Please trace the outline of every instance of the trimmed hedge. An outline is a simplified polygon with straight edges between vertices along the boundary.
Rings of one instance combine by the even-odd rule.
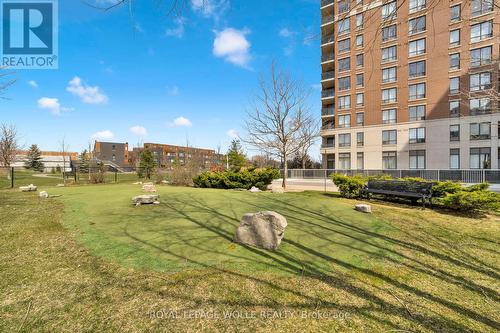
[[[257,187],[262,190],[266,190],[268,185],[270,185],[274,179],[280,178],[280,174],[279,170],[272,168],[258,169],[251,168],[247,169],[243,169],[237,172],[233,171],[213,172],[205,172],[193,178],[193,181],[196,187],[205,188],[230,189],[250,189],[253,187]]]
[[[500,194],[495,193],[488,190],[489,184],[485,183],[464,187],[461,184],[449,181],[443,182],[436,182],[432,189],[434,201],[434,203],[444,208],[458,211],[471,213],[484,212],[496,212],[500,211]],[[342,197],[354,199],[361,197],[362,191],[369,180],[378,177],[365,177],[361,175],[348,176],[334,173],[331,177],[333,182],[338,188]],[[425,179],[413,178],[399,179],[408,182],[408,187],[411,187],[411,182],[425,182]],[[381,179],[388,179],[386,176]]]

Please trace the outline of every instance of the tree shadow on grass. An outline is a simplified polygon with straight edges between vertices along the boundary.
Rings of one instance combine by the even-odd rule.
[[[308,231],[311,236],[329,240],[324,236],[325,232],[342,234],[359,242],[387,251],[408,261],[415,263],[425,268],[415,267],[408,263],[403,264],[408,268],[416,272],[438,278],[448,283],[456,282],[469,290],[478,292],[478,288],[485,289],[459,276],[448,276],[446,271],[433,272],[437,269],[390,248],[395,245],[409,250],[431,256],[463,268],[472,269],[482,274],[495,276],[496,273],[456,259],[412,243],[377,233],[332,217],[280,199],[265,197],[284,211],[293,213],[287,217],[306,226],[320,227],[324,232]],[[431,317],[418,314],[410,314],[404,306],[396,306],[371,292],[366,288],[358,286],[336,276],[333,272],[320,269],[292,255],[286,251],[270,252],[242,245],[249,252],[265,260],[258,263],[268,265],[279,268],[285,272],[308,277],[342,290],[376,305],[374,310],[373,306],[365,307],[354,307],[349,310],[359,313],[375,313],[379,312],[409,321],[414,321],[430,330],[440,326],[457,331],[475,331],[448,318]],[[408,293],[447,308],[455,313],[495,329],[500,329],[498,322],[483,315],[460,305],[399,281],[385,274],[338,259],[296,241],[285,238],[284,243],[295,250],[349,271],[361,273],[365,276],[382,281],[388,286],[403,293]],[[233,207],[234,200],[224,204],[231,206],[232,216],[198,198],[178,196],[170,199],[167,205],[170,211],[199,227],[212,233],[229,243],[232,239],[232,232],[226,229],[235,230],[238,223],[237,213]],[[174,252],[166,246],[159,246],[146,239],[137,238],[125,228],[124,233],[133,240],[176,258],[192,263],[199,267],[203,267],[239,278],[251,280],[259,284],[263,284],[281,292],[290,293],[307,301],[306,305],[300,302],[300,307],[312,308],[319,303],[337,308],[341,304],[329,302],[322,298],[308,296],[295,290],[281,286],[271,281],[221,267],[217,267]],[[218,256],[222,252],[187,241],[186,246],[192,246]],[[312,222],[318,220],[345,230],[345,232]],[[383,246],[363,239],[367,236],[378,240],[388,245]],[[498,300],[498,295],[494,290],[486,289],[488,294]],[[204,219],[191,215],[190,211],[204,213]],[[351,249],[372,254],[361,248],[350,246]],[[244,205],[252,205],[249,201],[245,201]],[[245,304],[251,306],[258,306],[262,304]],[[158,218],[165,212],[158,212]],[[253,204],[260,210],[262,206]],[[232,305],[243,305],[238,302]],[[187,298],[197,298],[193,295]]]

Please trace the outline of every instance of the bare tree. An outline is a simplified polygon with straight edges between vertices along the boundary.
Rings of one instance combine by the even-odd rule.
[[[245,124],[248,135],[244,142],[258,149],[269,153],[283,161],[284,173],[282,185],[286,189],[286,183],[288,167],[288,158],[299,151],[305,142],[303,127],[313,125],[313,119],[307,103],[310,91],[301,83],[293,78],[287,73],[277,68],[273,61],[269,79],[261,78],[259,88],[260,92],[256,95],[249,112]]]
[[[60,150],[62,154],[63,160],[63,166],[62,170],[63,182],[65,186],[66,184],[66,155],[69,149],[69,145],[66,142],[65,137],[63,137],[59,142]]]
[[[8,72],[6,67],[1,67],[0,65],[0,99],[3,97],[1,96],[6,89],[15,83],[16,80],[12,77],[13,73],[14,72],[9,71]]]
[[[320,136],[320,129],[319,122],[311,117],[306,124],[303,125],[300,130],[300,136],[301,141],[299,144],[299,148],[296,153],[302,165],[302,169],[306,169],[306,164],[309,157],[309,153],[311,148],[315,144],[317,140]]]
[[[17,152],[19,148],[18,135],[17,130],[15,126],[2,123],[0,126],[0,165],[6,167],[10,167],[15,160]]]

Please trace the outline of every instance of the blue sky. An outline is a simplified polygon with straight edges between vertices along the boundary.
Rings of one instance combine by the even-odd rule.
[[[310,106],[319,116],[320,98],[317,88],[320,78],[320,49],[318,36],[320,15],[319,0],[230,0],[204,0],[207,5],[202,8],[198,6],[199,0],[193,0],[179,17],[166,16],[166,10],[154,6],[154,1],[137,1],[131,16],[127,6],[103,13],[77,0],[59,1],[59,70],[19,70],[14,74],[18,82],[6,92],[7,100],[0,100],[1,121],[15,124],[21,135],[22,145],[37,143],[44,150],[56,150],[63,136],[73,151],[80,151],[95,139],[106,141],[128,142],[132,147],[141,141],[184,145],[188,140],[191,145],[216,149],[220,144],[224,151],[235,132],[244,135],[242,126],[251,96],[256,92],[259,75],[267,71],[273,59],[311,88]],[[101,4],[113,0],[98,0]]]

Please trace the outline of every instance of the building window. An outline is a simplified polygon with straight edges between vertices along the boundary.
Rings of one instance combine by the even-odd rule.
[[[409,0],[409,12],[412,13],[426,8],[426,0]]]
[[[346,39],[345,39],[338,42],[338,52],[345,52],[350,51],[350,38]]]
[[[422,61],[414,62],[409,64],[409,76],[410,78],[414,78],[424,76],[426,75],[426,61],[424,60]]]
[[[357,113],[356,116],[356,122],[357,126],[364,126],[364,113]]]
[[[420,84],[409,85],[409,100],[421,99],[426,97],[426,84],[424,83],[418,83]]]
[[[409,117],[410,121],[416,121],[425,120],[426,109],[425,105],[419,105],[417,106],[410,106],[409,109]]]
[[[338,127],[341,128],[348,128],[350,127],[350,123],[351,117],[350,115],[339,115],[339,123]]]
[[[349,57],[347,58],[339,59],[338,62],[338,70],[339,72],[346,71],[351,69],[350,63],[350,59]]]
[[[341,35],[339,34],[349,33],[350,31],[350,19],[349,17],[338,21],[337,23],[338,29],[338,34]]]
[[[383,42],[398,38],[397,37],[397,27],[395,23],[394,25],[392,25],[385,27],[382,28],[382,40]]]
[[[489,148],[471,148],[470,151],[470,168],[473,169],[491,169],[491,148],[487,147]]]
[[[390,145],[397,144],[397,131],[395,130],[384,130],[386,131],[382,131],[382,144],[385,145]]]
[[[450,8],[450,12],[451,22],[457,22],[461,20],[461,5],[459,4],[451,7]]]
[[[342,170],[350,170],[351,168],[351,160],[350,153],[340,153],[339,156],[339,169]]]
[[[449,111],[450,117],[456,117],[460,116],[460,101],[456,100],[454,101],[450,101],[449,104]]]
[[[357,35],[356,38],[356,47],[361,48],[359,47],[363,47],[364,43],[364,40],[363,35]]]
[[[397,88],[388,88],[390,89],[386,89],[382,90],[382,103],[393,103],[397,101]]]
[[[383,152],[382,155],[382,160],[383,168],[384,170],[391,169],[396,169],[397,167],[397,153],[394,151],[390,151],[392,152]]]
[[[460,141],[460,125],[450,125],[450,141]]]
[[[362,12],[361,14],[357,14],[356,17],[356,28],[362,28],[364,24],[364,16]]]
[[[363,106],[364,104],[364,93],[360,93],[356,94],[356,106]]]
[[[338,100],[339,105],[338,108],[341,109],[347,109],[351,107],[351,101],[350,96],[340,96]]]
[[[471,16],[476,16],[484,14],[493,11],[493,2],[495,1],[489,0],[472,0],[471,3]]]
[[[358,132],[357,135],[357,146],[360,147],[364,146],[364,133],[362,132]]]
[[[382,51],[382,62],[384,62],[393,61],[397,59],[397,47],[395,46],[390,46],[392,47],[383,48]]]
[[[426,15],[422,16],[412,19],[409,20],[409,34],[411,35],[416,34],[422,32],[426,30]]]
[[[364,65],[364,56],[363,54],[360,54],[356,55],[356,63],[357,67],[363,67]]]
[[[470,77],[470,91],[477,91],[482,90],[491,89],[492,87],[491,73],[489,72],[485,72],[483,73],[471,74]]]
[[[480,23],[471,26],[471,43],[478,42],[485,39],[493,37],[493,21],[489,21]]]
[[[326,158],[327,162],[327,169],[335,169],[335,155],[331,154],[328,154]]]
[[[341,14],[349,11],[350,9],[350,1],[348,0],[342,0],[338,2],[338,13]]]
[[[426,151],[424,150],[411,150],[409,153],[409,168],[412,169],[425,169],[426,165]]]
[[[456,29],[451,31],[450,30],[449,40],[450,46],[453,47],[460,45],[460,29]]]
[[[449,93],[451,94],[455,94],[459,93],[460,85],[460,78],[458,77],[454,77],[449,79]]]
[[[394,1],[387,3],[382,6],[382,20],[391,20],[396,18],[397,16],[397,1]]]
[[[351,136],[348,132],[347,134],[339,134],[339,147],[350,147],[351,145]]]
[[[492,46],[488,46],[482,48],[471,50],[471,67],[476,67],[488,64],[490,64],[492,60]]]
[[[487,140],[491,138],[491,123],[489,122],[485,122],[481,123],[471,123],[470,126],[470,140]]]
[[[397,67],[389,67],[391,68],[386,68],[382,70],[382,82],[384,83],[395,82],[397,79]]]
[[[397,119],[397,110],[395,109],[390,109],[386,110],[383,110],[382,113],[382,123],[385,124],[389,124],[396,123]]]
[[[425,143],[425,128],[413,128],[409,130],[409,140],[410,144],[423,143]]]
[[[450,69],[453,70],[460,69],[460,53],[453,53],[455,54],[450,54],[449,58],[450,60]]]
[[[335,137],[327,137],[325,141],[324,142],[324,147],[328,148],[332,148],[335,147]]]
[[[363,87],[364,85],[364,74],[360,73],[362,74],[357,74],[356,77],[356,86],[359,87]]]
[[[363,170],[364,168],[364,153],[362,152],[358,152],[357,155],[357,169],[359,170]]]
[[[409,43],[409,56],[415,56],[423,54],[425,54],[426,50],[426,39],[424,38],[422,39],[411,41]]]
[[[339,78],[338,83],[338,90],[340,91],[347,90],[351,88],[351,77],[349,76],[347,77]]]
[[[478,98],[474,99],[470,99],[470,109],[471,115],[474,115],[487,114],[491,113],[491,99],[489,98]]]
[[[460,149],[456,149],[450,149],[450,169],[460,169]]]

